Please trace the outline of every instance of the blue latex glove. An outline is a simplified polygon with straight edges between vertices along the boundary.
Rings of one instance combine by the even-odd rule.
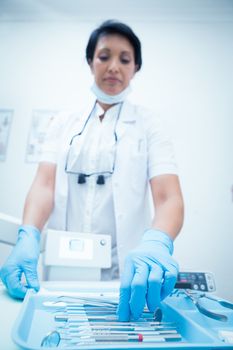
[[[32,226],[27,225],[19,226],[18,234],[18,238],[17,242],[10,255],[1,269],[0,276],[10,295],[15,298],[23,299],[25,295],[28,288],[32,288],[36,291],[40,290],[39,289],[39,285],[37,273],[37,266],[40,250],[40,231],[36,228]],[[22,274],[24,274],[26,279],[27,285],[23,285],[21,281]]]
[[[158,230],[150,229],[145,232],[140,245],[127,256],[123,273],[121,280],[119,303],[117,314],[120,321],[129,321],[131,317],[136,320],[140,317],[146,303],[150,311],[154,312],[156,308],[163,299],[171,293],[176,282],[178,271],[178,265],[171,256],[173,252],[173,243],[168,235]]]

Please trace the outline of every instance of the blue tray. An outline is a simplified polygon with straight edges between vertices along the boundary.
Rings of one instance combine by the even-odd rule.
[[[209,309],[215,312],[224,314],[228,317],[228,321],[224,322],[211,319],[200,313],[190,299],[182,294],[174,294],[170,296],[160,305],[163,312],[163,322],[175,322],[178,331],[182,337],[181,341],[157,343],[137,343],[133,342],[121,343],[113,343],[105,345],[98,343],[79,346],[74,345],[67,347],[66,341],[62,341],[57,348],[60,349],[135,349],[141,348],[146,349],[150,349],[154,348],[159,349],[224,349],[226,348],[233,349],[233,344],[226,343],[220,336],[222,331],[228,331],[233,333],[233,310],[227,309],[212,301],[203,298],[203,304]],[[45,335],[56,328],[57,324],[54,319],[55,312],[44,305],[44,302],[57,300],[58,295],[64,295],[64,291],[53,290],[49,290],[37,293],[30,290],[27,294],[23,303],[22,308],[14,325],[12,332],[12,338],[17,345],[24,349],[36,350],[41,349],[47,349],[41,346],[41,341]],[[74,292],[67,291],[66,295],[79,295],[87,296],[88,293],[93,293],[101,299],[103,297],[113,299],[114,292],[117,300],[116,288],[108,289],[106,293],[98,288],[87,289]]]

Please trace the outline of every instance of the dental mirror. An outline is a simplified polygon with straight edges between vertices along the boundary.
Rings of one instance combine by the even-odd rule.
[[[42,340],[41,343],[41,347],[46,347],[50,348],[57,347],[59,345],[61,338],[59,332],[55,331],[52,331],[46,335]]]

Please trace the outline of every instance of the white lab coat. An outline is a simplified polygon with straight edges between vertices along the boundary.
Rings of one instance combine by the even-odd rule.
[[[150,227],[153,213],[150,201],[149,180],[154,176],[166,173],[176,174],[177,170],[170,141],[163,134],[157,117],[141,107],[132,104],[126,100],[123,105],[121,113],[116,129],[118,139],[117,145],[115,169],[112,176],[114,208],[115,212],[116,232],[116,237],[118,250],[119,270],[122,271],[127,253],[136,246],[139,242],[144,230]],[[86,109],[82,112],[70,114],[61,114],[60,119],[48,134],[48,141],[45,145],[44,154],[42,154],[41,161],[56,161],[53,157],[55,150],[58,155],[56,160],[57,166],[55,192],[55,202],[54,209],[49,219],[48,226],[53,229],[66,230],[66,214],[68,190],[68,177],[64,170],[66,162],[66,158],[69,147],[69,143],[73,135],[81,131],[85,122],[93,107],[95,101],[92,97]],[[105,220],[102,216],[99,220]]]

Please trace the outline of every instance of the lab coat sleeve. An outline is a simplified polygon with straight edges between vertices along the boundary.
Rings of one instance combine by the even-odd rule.
[[[60,146],[61,136],[65,125],[69,114],[68,112],[59,112],[49,124],[47,128],[47,133],[46,133],[44,141],[40,149],[39,154],[39,161],[42,162],[57,163]]]
[[[156,176],[166,174],[178,174],[178,170],[175,158],[174,149],[171,138],[165,131],[164,125],[160,119],[155,113],[147,112],[146,115],[145,122],[147,138],[148,164],[148,178],[150,179]]]

